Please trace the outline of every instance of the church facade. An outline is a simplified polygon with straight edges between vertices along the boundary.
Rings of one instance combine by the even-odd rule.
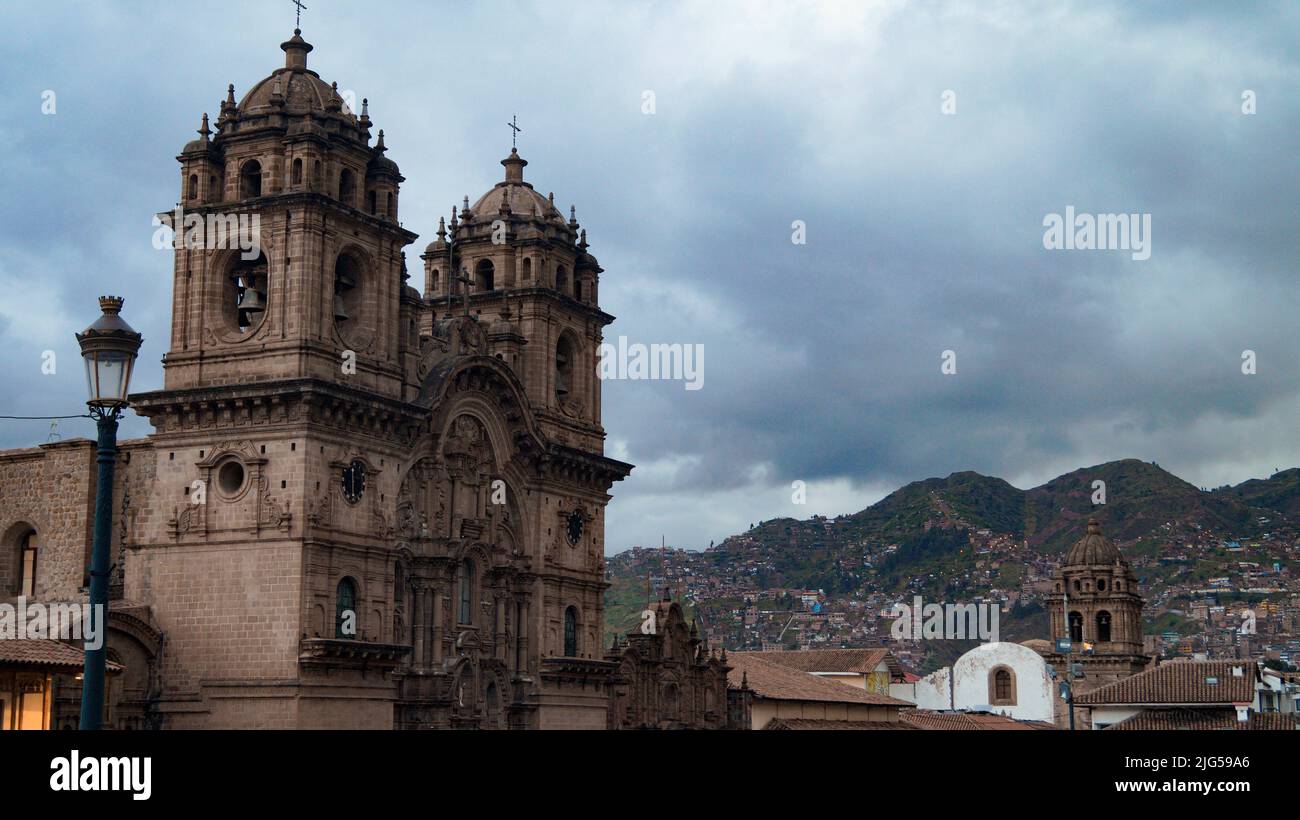
[[[523,178],[527,162],[512,149],[500,183],[444,220],[422,254],[422,288],[411,285],[404,251],[417,237],[398,222],[401,175],[379,132],[373,143],[367,103],[357,115],[307,63],[312,48],[297,31],[282,47],[286,62],[236,101],[232,85],[212,129],[207,120],[179,155],[181,207],[206,223],[254,213],[261,224],[257,253],[178,241],[174,259],[172,320],[161,390],[131,397],[155,431],[145,440],[123,442],[115,487],[110,657],[127,670],[110,683],[110,726],[157,728],[604,728],[614,724],[613,687],[625,665],[601,646],[604,589],[604,512],[612,486],[633,468],[604,455],[597,350],[611,317],[599,308],[600,267],[572,210],[565,214]],[[0,455],[0,597],[83,601],[95,479],[93,443],[70,441]],[[704,655],[682,659],[697,677],[712,669],[698,716],[725,711],[725,665]],[[75,723],[76,696],[56,692],[55,726]]]

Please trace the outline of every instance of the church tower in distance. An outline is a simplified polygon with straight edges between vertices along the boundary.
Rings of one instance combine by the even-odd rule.
[[[1099,521],[1088,521],[1086,534],[1070,548],[1061,566],[1053,573],[1051,593],[1047,597],[1052,639],[1069,636],[1072,645],[1070,656],[1054,653],[1047,656],[1061,675],[1069,674],[1070,664],[1082,666],[1083,678],[1073,681],[1074,696],[1146,670],[1151,659],[1143,654],[1142,600],[1136,576],[1113,542],[1101,534]]]
[[[632,466],[604,457],[596,351],[610,316],[597,308],[598,266],[572,213],[567,221],[522,179],[523,160],[511,152],[504,182],[444,223],[425,253],[425,293],[410,286],[402,249],[418,238],[397,221],[401,174],[379,131],[373,144],[367,102],[357,116],[337,89],[306,66],[311,47],[297,31],[282,47],[286,63],[236,101],[232,85],[212,131],[207,120],[182,152],[171,335],[163,390],[131,397],[135,408],[152,421],[153,485],[125,560],[125,596],[149,609],[167,639],[155,707],[164,726],[178,728],[605,727],[614,665],[603,658],[604,510],[612,487]],[[236,247],[229,237],[243,224],[256,227],[255,248]]]

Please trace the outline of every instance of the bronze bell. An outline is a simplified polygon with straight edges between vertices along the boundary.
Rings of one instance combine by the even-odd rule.
[[[265,305],[259,292],[251,287],[245,287],[242,300],[239,305],[240,310],[248,313],[263,312],[265,309]]]
[[[334,299],[334,316],[337,321],[345,321],[350,318],[346,311],[342,297],[340,294],[335,294]]]

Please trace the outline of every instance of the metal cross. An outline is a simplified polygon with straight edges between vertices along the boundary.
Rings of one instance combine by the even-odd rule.
[[[296,7],[296,23],[295,28],[300,28],[300,19],[301,11],[307,8],[301,0],[290,0]]]
[[[517,116],[512,114],[512,121],[506,124],[512,129],[512,148],[517,148],[517,135],[522,129],[517,126]]]

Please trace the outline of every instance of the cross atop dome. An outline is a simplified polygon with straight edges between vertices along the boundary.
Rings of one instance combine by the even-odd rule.
[[[517,116],[512,114],[512,121],[506,124],[512,129],[512,152],[517,146],[517,135],[523,130],[517,126]]]

